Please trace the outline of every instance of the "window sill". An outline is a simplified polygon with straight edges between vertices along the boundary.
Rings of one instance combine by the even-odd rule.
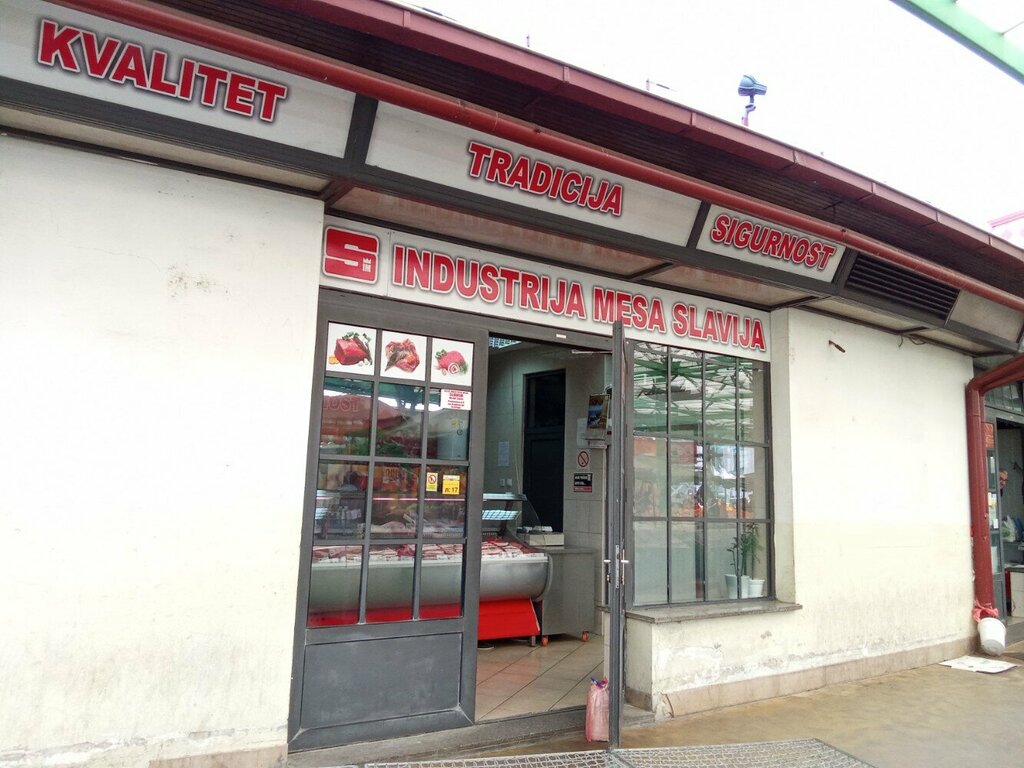
[[[770,599],[746,601],[739,603],[720,603],[626,610],[626,618],[653,624],[664,624],[727,617],[789,612],[801,610],[803,605]]]

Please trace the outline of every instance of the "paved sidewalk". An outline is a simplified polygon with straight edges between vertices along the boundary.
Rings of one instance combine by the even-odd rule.
[[[815,738],[877,768],[1021,768],[1024,764],[1024,642],[1009,647],[1004,660],[1023,665],[997,675],[968,672],[935,665],[774,699],[686,716],[646,727],[625,729],[622,747],[632,748],[745,743]],[[587,743],[580,735],[479,754],[496,755],[539,754],[599,749],[604,745]]]

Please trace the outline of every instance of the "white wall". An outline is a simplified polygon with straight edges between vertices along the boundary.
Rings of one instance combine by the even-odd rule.
[[[0,430],[0,596],[0,765],[138,765],[154,759],[285,744],[322,222],[321,203],[271,191],[4,137],[0,139]]]
[[[628,649],[627,685],[641,691],[649,679],[654,707],[665,713],[663,694],[925,648],[963,639],[971,634],[972,583],[966,457],[964,389],[973,372],[969,357],[796,309],[772,314],[772,393],[778,597],[803,605],[799,611],[661,624],[629,623],[632,635],[651,633]],[[829,344],[830,339],[846,350],[844,354]]]

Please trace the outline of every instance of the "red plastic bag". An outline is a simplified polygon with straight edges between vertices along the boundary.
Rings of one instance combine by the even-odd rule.
[[[975,600],[974,607],[972,614],[975,621],[979,622],[984,618],[999,618],[999,611],[992,606],[980,604],[977,600]]]
[[[593,680],[587,696],[585,723],[585,736],[588,741],[602,741],[607,742],[609,738],[609,693],[607,689],[607,679],[599,681]]]

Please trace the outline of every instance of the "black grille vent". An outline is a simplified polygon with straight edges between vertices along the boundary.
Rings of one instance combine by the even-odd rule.
[[[881,299],[898,308],[912,310],[945,322],[959,295],[959,289],[944,284],[883,261],[859,254],[843,287]]]

